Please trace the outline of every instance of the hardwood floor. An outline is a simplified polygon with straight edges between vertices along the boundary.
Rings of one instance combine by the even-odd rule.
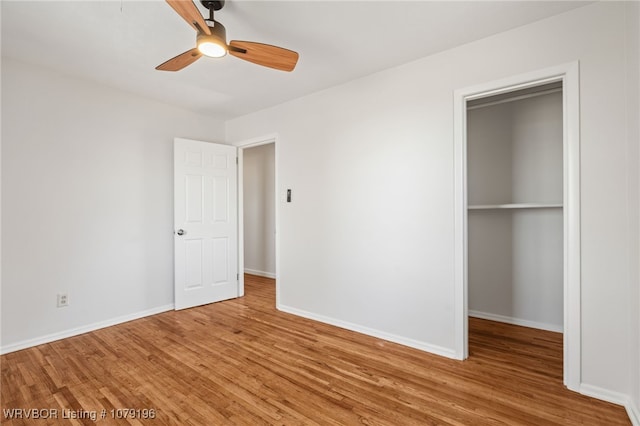
[[[624,408],[567,391],[562,384],[562,340],[560,334],[474,319],[470,321],[470,359],[459,362],[276,311],[273,280],[246,275],[246,297],[178,312],[169,312],[1,356],[1,422],[8,425],[95,424],[90,418],[62,419],[73,415],[90,417],[95,410],[99,424],[253,425],[266,424],[291,425],[445,425],[522,424],[535,425],[574,424],[601,425],[630,424]],[[55,409],[59,419],[8,420],[6,409]],[[99,420],[104,408],[105,420]]]

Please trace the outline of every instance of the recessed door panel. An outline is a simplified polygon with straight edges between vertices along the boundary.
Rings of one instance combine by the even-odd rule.
[[[225,283],[229,280],[228,261],[229,257],[228,248],[228,238],[215,238],[213,241],[213,266],[214,264],[213,273],[213,284],[218,284]]]
[[[201,167],[202,165],[202,152],[199,152],[187,151],[184,156],[185,160],[185,165],[188,166]]]
[[[218,223],[222,222],[224,223],[228,222],[229,218],[229,179],[224,176],[218,176],[213,178],[213,211],[212,209],[213,214],[212,221]]]
[[[203,202],[204,204],[203,191],[203,176],[187,175],[185,180],[186,208],[186,222],[197,223],[202,222]]]
[[[189,239],[184,242],[185,260],[185,277],[184,288],[190,290],[196,288],[201,288],[203,285],[203,241],[200,239]]]

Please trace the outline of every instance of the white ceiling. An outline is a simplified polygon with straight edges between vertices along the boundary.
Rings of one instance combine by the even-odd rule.
[[[201,113],[222,118],[229,118],[249,113],[357,78],[584,5],[589,2],[565,1],[309,1],[229,0],[215,18],[226,26],[228,40],[247,40],[282,46],[300,53],[298,67],[290,74],[255,65],[230,56],[220,59],[205,58],[177,73],[156,71],[154,66],[195,46],[195,32],[163,1],[10,1],[2,0],[1,4],[2,24],[2,55],[54,69],[76,77],[93,81]],[[196,1],[204,16],[207,11]]]

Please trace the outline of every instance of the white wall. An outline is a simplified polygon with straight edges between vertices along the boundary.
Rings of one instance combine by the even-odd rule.
[[[171,307],[173,300],[173,137],[179,136],[204,140],[223,140],[224,127],[221,122],[91,83],[70,78],[53,72],[3,58],[2,67],[2,326],[2,351],[17,349],[30,341],[59,337],[74,330]],[[69,307],[56,308],[56,293],[68,292]]]
[[[636,425],[640,425],[640,247],[640,171],[640,28],[640,2],[627,2],[625,14],[627,35],[626,39],[627,71],[626,77],[629,88],[627,93],[628,107],[628,130],[629,138],[627,163],[629,172],[628,182],[630,205],[629,217],[630,227],[629,239],[630,251],[630,267],[629,272],[631,285],[630,304],[630,323],[631,345],[630,357],[634,361],[630,376],[632,384],[631,401]]]
[[[467,160],[468,205],[504,204],[513,203],[513,158],[512,129],[512,106],[509,102],[497,105],[469,110],[467,114]]]
[[[512,120],[511,124],[513,149],[512,158],[513,163],[512,172],[512,198],[514,203],[563,203],[563,116],[562,93],[557,92],[510,103],[512,110]]]
[[[278,132],[279,136],[279,198],[287,187],[294,190],[294,203],[280,205],[280,308],[448,355],[454,354],[454,307],[453,92],[457,89],[580,59],[582,220],[582,383],[615,399],[631,393],[629,373],[637,359],[630,360],[630,294],[636,284],[629,280],[629,223],[625,219],[630,212],[627,185],[627,145],[638,143],[627,139],[625,127],[627,110],[624,53],[625,4],[597,3],[444,52],[271,108],[227,122],[227,140],[238,141]]]
[[[563,331],[563,221],[562,208],[545,209],[469,210],[468,223],[468,299],[469,315],[555,331]],[[522,203],[562,203],[563,178],[562,173],[563,144],[562,125],[562,94],[558,92],[537,97],[469,110],[467,116],[468,201],[470,205]]]
[[[513,243],[513,214],[509,211],[470,210],[468,216],[468,307],[471,315],[490,314],[514,318],[512,298],[514,290],[512,285]],[[512,137],[512,108],[509,103],[469,110],[467,114],[468,205],[507,204],[512,202],[513,146],[511,142]],[[485,246],[490,243],[490,249]]]
[[[243,150],[244,244],[244,260],[245,272],[275,278],[276,271],[275,250],[275,144],[271,143]]]

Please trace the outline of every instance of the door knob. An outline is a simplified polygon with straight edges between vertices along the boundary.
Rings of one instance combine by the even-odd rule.
[[[181,236],[182,235],[187,234],[185,233],[187,232],[182,229],[178,229],[177,231],[177,235]]]

